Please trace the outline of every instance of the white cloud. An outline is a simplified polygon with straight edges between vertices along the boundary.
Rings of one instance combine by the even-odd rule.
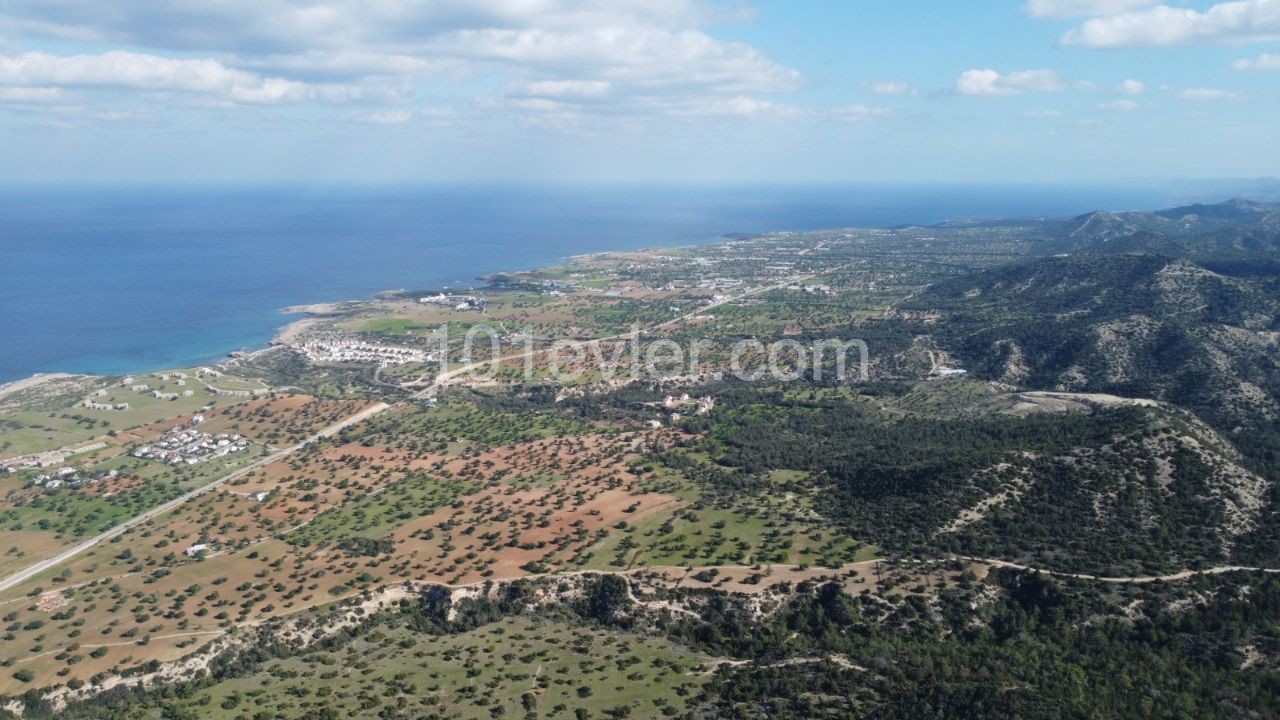
[[[1115,100],[1101,103],[1096,107],[1100,110],[1123,112],[1131,112],[1136,110],[1141,106],[1138,102],[1131,100]]]
[[[829,114],[832,119],[845,123],[862,124],[891,117],[894,113],[892,109],[872,107],[859,104],[833,109]]]
[[[1126,95],[1139,95],[1145,93],[1145,84],[1139,81],[1132,79],[1126,79],[1117,87],[1117,91]]]
[[[677,116],[695,116],[737,118],[777,122],[801,119],[812,115],[811,111],[799,107],[742,96],[738,97],[711,100],[703,102],[696,101],[672,106],[666,109],[669,114]]]
[[[1180,99],[1191,101],[1213,101],[1238,100],[1244,98],[1241,94],[1225,90],[1208,88],[1187,88],[1179,91],[1177,94]]]
[[[467,68],[460,60],[448,58],[424,58],[404,53],[355,50],[321,51],[313,50],[295,54],[274,54],[262,56],[241,56],[237,58],[237,67],[262,72],[287,75],[302,79],[321,80],[335,80],[376,76],[416,76],[431,77],[449,74],[463,74]]]
[[[956,84],[956,91],[962,95],[977,96],[1004,96],[1017,95],[1029,92],[1060,92],[1065,86],[1061,78],[1053,71],[1045,69],[1018,71],[1004,75],[993,69],[971,69],[961,74]]]
[[[1118,14],[1138,8],[1148,7],[1157,3],[1159,0],[1030,0],[1024,7],[1025,12],[1033,17],[1057,19],[1080,17],[1094,17]]]
[[[1280,70],[1280,54],[1264,53],[1253,59],[1241,59],[1234,62],[1233,67],[1238,70]]]
[[[331,0],[321,3],[304,0],[112,0],[110,12],[83,0],[6,0],[0,3],[0,33],[18,33],[25,37],[155,49],[156,56],[206,54],[220,67],[176,69],[184,78],[220,74],[221,95],[230,102],[268,102],[331,96],[343,87],[406,98],[425,80],[466,81],[495,72],[518,96],[594,100],[599,112],[644,112],[646,108],[681,107],[776,94],[797,88],[803,80],[798,72],[778,64],[749,44],[718,40],[700,29],[708,21],[740,21],[750,14],[742,3],[711,0],[488,0]],[[495,97],[495,107],[514,107]]]
[[[899,96],[916,95],[917,91],[910,84],[903,82],[878,82],[871,85],[871,90],[875,95],[884,96]]]
[[[103,110],[90,112],[89,116],[93,119],[107,122],[116,123],[145,122],[152,119],[151,114],[144,112],[124,110]]]
[[[122,51],[114,51],[95,55],[57,56],[40,52],[31,52],[10,56],[0,56],[0,86],[52,86],[68,88],[83,87],[126,89],[149,91],[175,91],[208,94],[230,103],[258,104],[296,101],[320,98],[338,100],[358,95],[358,89],[339,86],[315,86],[281,78],[264,78],[248,72],[230,68],[213,59],[179,59]]]
[[[48,103],[65,101],[67,94],[64,89],[55,87],[0,87],[0,102],[13,103]]]
[[[1078,28],[1069,31],[1061,37],[1061,44],[1101,48],[1157,46],[1170,46],[1200,43],[1241,43],[1280,40],[1280,0],[1233,0],[1216,4],[1205,11],[1161,5],[1144,10],[1107,17],[1096,17],[1085,22]]]
[[[612,88],[612,84],[606,81],[592,80],[547,80],[525,83],[520,93],[534,96],[553,97],[601,97],[609,94]]]
[[[801,83],[800,73],[773,62],[748,45],[718,41],[696,30],[671,31],[653,27],[620,28],[606,27],[570,32],[552,32],[540,29],[522,30],[500,29],[464,30],[444,35],[431,43],[435,52],[479,61],[508,62],[528,71],[564,74],[573,71],[592,79],[641,88],[686,87],[727,94],[775,92],[793,89]]]
[[[96,3],[67,0],[6,0],[0,12],[0,30],[12,28],[24,34],[192,51],[214,50],[243,55],[299,52],[303,50],[382,46],[411,47],[420,39],[463,28],[543,29],[557,31],[606,26],[639,26],[692,27],[709,21],[726,19],[723,9],[699,0],[614,0],[606,4],[589,0],[434,0],[430,2],[406,2],[402,0],[332,0],[322,3],[299,0],[113,0],[107,13]]]
[[[353,121],[364,124],[387,126],[402,125],[410,122],[413,118],[413,113],[407,110],[378,110],[374,111],[365,111],[348,114],[348,118]]]
[[[1029,110],[1024,113],[1024,116],[1031,119],[1058,119],[1064,117],[1064,113],[1059,110],[1045,110]]]

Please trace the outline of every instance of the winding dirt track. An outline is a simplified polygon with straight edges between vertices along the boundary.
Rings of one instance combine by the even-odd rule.
[[[997,567],[1036,572],[1046,575],[1108,583],[1125,584],[1144,584],[1185,580],[1193,577],[1225,574],[1235,572],[1255,572],[1271,574],[1280,574],[1280,568],[1272,568],[1249,566],[1220,566],[1196,570],[1184,570],[1166,575],[1118,577],[1065,572],[1024,565],[1003,560],[962,556],[958,558]]]

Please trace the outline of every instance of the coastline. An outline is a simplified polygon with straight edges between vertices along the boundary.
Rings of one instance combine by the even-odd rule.
[[[12,381],[0,385],[0,398],[25,390],[34,388],[49,381],[79,377],[83,377],[83,374],[55,372],[51,373],[37,373],[27,378]]]
[[[364,299],[351,299],[293,305],[277,308],[280,315],[302,315],[278,325],[273,335],[264,343],[230,348],[217,353],[162,366],[140,366],[125,372],[38,372],[29,377],[16,379],[0,385],[0,397],[37,386],[50,380],[80,377],[106,377],[157,372],[189,364],[220,364],[239,356],[252,358],[294,343],[326,319],[336,318],[406,292],[402,289],[379,291]],[[719,235],[704,242],[673,245],[647,245],[638,249],[613,249],[561,256],[544,264],[536,264],[513,270],[498,271],[475,277],[477,289],[486,285],[494,274],[526,272],[554,266],[561,263],[574,264],[588,263],[597,258],[621,254],[651,253],[666,249],[675,250],[725,242],[729,236]]]

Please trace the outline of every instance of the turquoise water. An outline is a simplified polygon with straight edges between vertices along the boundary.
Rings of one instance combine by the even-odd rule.
[[[466,286],[485,273],[539,266],[585,252],[707,242],[727,233],[935,222],[959,217],[1069,214],[1095,209],[1155,208],[1164,202],[1157,192],[1137,188],[831,185],[772,187],[565,187],[477,186],[455,187],[173,187],[0,189],[0,383],[42,372],[130,373],[195,363],[235,350],[262,346],[288,318],[277,310],[287,305],[368,297],[382,289]]]

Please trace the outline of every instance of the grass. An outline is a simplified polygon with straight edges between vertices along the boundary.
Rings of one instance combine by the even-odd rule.
[[[110,496],[79,490],[62,489],[40,495],[21,505],[0,509],[0,529],[7,531],[34,530],[53,533],[58,539],[85,537],[105,530],[221,475],[248,464],[259,457],[260,447],[251,447],[248,451],[193,466],[169,467],[156,463],[147,462],[138,473],[147,480],[144,484]],[[118,460],[103,465],[124,464],[133,465],[132,461]]]
[[[261,383],[231,376],[201,379],[196,378],[193,371],[187,371],[186,386],[180,386],[172,379],[162,380],[151,374],[136,376],[136,384],[146,384],[150,388],[144,392],[136,392],[117,383],[94,385],[108,391],[106,395],[96,396],[93,389],[86,389],[83,395],[62,398],[56,407],[46,406],[35,409],[24,409],[0,414],[0,456],[22,455],[82,443],[109,433],[192,414],[207,405],[225,406],[238,399],[213,396],[203,387],[206,380],[219,388],[229,390],[250,389],[264,387]],[[130,409],[123,411],[90,410],[80,405],[87,398],[103,403],[129,403]],[[153,391],[179,394],[178,399],[166,400],[152,396]],[[185,390],[194,390],[192,397],[180,397]]]
[[[436,327],[422,324],[410,318],[398,317],[377,317],[361,323],[354,328],[357,332],[380,335],[397,335],[428,334],[436,329]]]

